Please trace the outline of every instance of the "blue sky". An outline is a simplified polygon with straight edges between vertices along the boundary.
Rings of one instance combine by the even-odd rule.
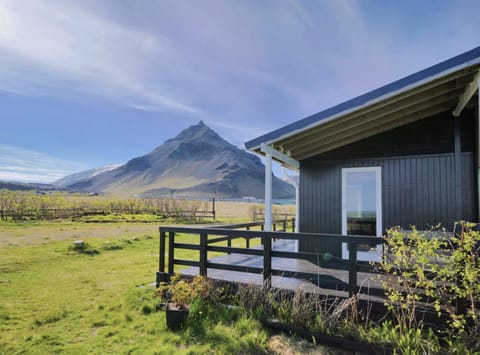
[[[480,45],[480,1],[353,1],[331,0],[319,1],[255,0],[149,1],[106,0],[60,1],[0,0],[0,180],[34,181],[49,182],[69,173],[104,165],[123,162],[148,152],[185,128],[202,120],[228,140],[240,147],[243,142]]]

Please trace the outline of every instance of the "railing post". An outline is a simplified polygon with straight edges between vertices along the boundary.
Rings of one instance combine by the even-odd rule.
[[[169,275],[172,275],[174,272],[174,245],[175,233],[173,232],[169,232],[169,246],[168,255],[169,253],[168,271]]]
[[[165,273],[165,233],[160,226],[159,230],[160,234],[159,245],[159,269],[157,273],[156,274],[156,287],[159,287],[161,282],[163,282],[167,281],[167,276]]]
[[[160,229],[160,234],[159,253],[159,272],[164,273],[165,271],[165,241],[166,233]]]
[[[246,237],[245,239],[246,243],[246,248],[249,249],[250,247],[250,237]],[[250,228],[248,225],[246,228],[247,232],[248,230],[249,232]]]
[[[295,218],[292,218],[292,232],[295,232],[296,220]]]
[[[263,256],[264,260],[263,261],[263,276],[264,284],[265,282],[270,289],[271,286],[272,263],[271,254],[271,240],[270,236],[264,236],[262,237],[263,241],[264,254]]]
[[[357,293],[357,243],[353,242],[348,242],[349,256],[349,295],[350,297]]]
[[[232,244],[230,237],[227,241],[227,247],[229,247],[229,249],[232,245]],[[232,253],[229,252],[226,254],[230,255]]]
[[[203,233],[200,236],[200,259],[199,274],[202,276],[206,277],[207,275],[207,247],[208,235]]]
[[[283,231],[286,232],[287,230],[287,218],[286,216],[283,222]]]

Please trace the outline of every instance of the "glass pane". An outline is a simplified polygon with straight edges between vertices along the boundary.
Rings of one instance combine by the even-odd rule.
[[[364,171],[362,172],[347,172],[346,177],[346,192],[347,226],[347,235],[365,235],[376,236],[376,219],[377,215],[376,206],[376,175],[375,171]],[[365,251],[371,250],[376,245],[358,245],[358,250]]]

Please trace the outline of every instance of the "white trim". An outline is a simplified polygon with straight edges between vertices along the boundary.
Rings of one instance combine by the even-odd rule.
[[[272,156],[267,153],[265,157],[265,210],[264,231],[271,231],[272,225]]]
[[[295,135],[304,131],[320,126],[340,117],[372,105],[376,104],[400,94],[416,88],[429,82],[439,79],[452,73],[480,63],[480,57],[475,59],[461,64],[432,76],[403,87],[402,88],[385,94],[379,97],[373,99],[361,105],[353,107],[353,108],[339,112],[337,114],[325,118],[298,129],[289,132],[265,142],[263,144],[272,144]],[[249,148],[249,150],[254,151],[260,148],[260,144]],[[392,82],[385,85],[389,85],[395,82]],[[365,95],[369,93],[368,91]]]
[[[376,232],[377,236],[382,236],[383,232],[382,215],[382,188],[381,167],[360,167],[356,168],[342,168],[342,185],[341,189],[342,199],[342,216],[341,220],[342,234],[347,236],[347,228],[346,183],[346,177],[349,172],[375,172],[376,182]],[[381,261],[383,253],[383,248],[382,244],[378,244],[375,251],[357,251],[357,259],[365,261]],[[342,259],[349,259],[349,255],[347,245],[347,243],[342,243]]]
[[[287,167],[295,171],[298,171],[300,167],[299,161],[298,161],[287,155],[277,150],[272,147],[262,143],[260,146],[260,150],[264,153],[270,155],[281,162]]]

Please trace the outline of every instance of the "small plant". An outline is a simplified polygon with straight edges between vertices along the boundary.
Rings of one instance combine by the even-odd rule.
[[[124,248],[122,246],[115,243],[111,243],[107,241],[103,247],[104,250],[109,251],[120,250]]]
[[[90,246],[88,243],[81,241],[75,241],[73,244],[68,247],[68,250],[82,254],[93,255],[99,254],[99,251]]]
[[[199,298],[206,300],[215,298],[218,291],[214,291],[213,283],[209,280],[200,275],[195,277],[192,281],[182,279],[180,275],[176,275],[172,278],[170,283],[162,283],[159,288],[155,292],[155,296],[158,296],[168,301],[176,303],[177,307],[183,309],[188,309],[190,304],[196,299]]]
[[[264,282],[262,286],[258,286],[254,284],[240,285],[238,292],[238,299],[239,305],[245,309],[250,315],[257,319],[264,320],[272,317],[274,313],[275,301],[275,295],[268,282]]]

